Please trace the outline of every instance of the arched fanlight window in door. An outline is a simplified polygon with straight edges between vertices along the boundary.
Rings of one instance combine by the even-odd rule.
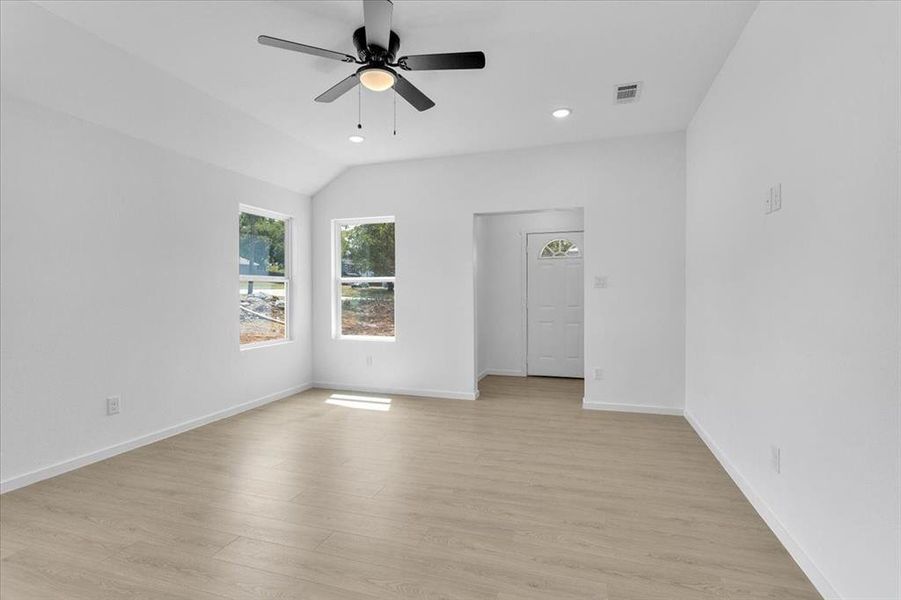
[[[581,250],[569,240],[560,238],[562,239],[555,239],[547,243],[542,249],[538,258],[573,258],[582,256]]]

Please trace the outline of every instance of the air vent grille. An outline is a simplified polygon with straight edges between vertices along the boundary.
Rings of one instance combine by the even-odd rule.
[[[641,82],[634,82],[616,86],[615,91],[615,103],[620,104],[636,102],[639,98],[642,84]]]

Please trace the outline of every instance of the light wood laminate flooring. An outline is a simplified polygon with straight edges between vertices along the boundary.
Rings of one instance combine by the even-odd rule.
[[[481,381],[481,398],[475,402],[387,396],[361,401],[358,393],[314,390],[182,434],[0,497],[0,591],[3,599],[306,600],[530,600],[713,600],[800,600],[820,597],[683,417],[581,410],[581,380],[489,377]]]

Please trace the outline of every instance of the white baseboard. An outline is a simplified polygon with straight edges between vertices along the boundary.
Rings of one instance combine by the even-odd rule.
[[[135,438],[94,451],[23,474],[0,481],[0,494],[8,492],[79,468],[196,428],[296,394],[312,388],[312,384],[303,384],[234,406]]]
[[[526,373],[519,369],[512,370],[508,369],[493,369],[489,368],[482,371],[479,375],[478,380],[480,380],[489,375],[519,377],[527,377]]]
[[[827,600],[840,600],[841,596],[816,565],[800,544],[795,540],[776,514],[729,459],[708,433],[700,424],[690,411],[686,410],[684,415],[686,419],[696,432],[767,525],[773,532],[817,590]]]
[[[682,416],[684,412],[682,408],[651,405],[643,405],[590,401],[583,398],[582,403],[582,408],[588,410],[596,410],[620,412]]]
[[[390,394],[433,398],[463,400],[475,400],[478,396],[478,392],[462,392],[413,388],[404,388],[382,387],[363,385],[328,382],[314,382],[313,387],[337,391],[349,391],[379,394]]]

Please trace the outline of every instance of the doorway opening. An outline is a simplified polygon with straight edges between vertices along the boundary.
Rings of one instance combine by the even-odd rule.
[[[584,378],[584,252],[583,209],[574,208],[513,212],[476,214],[474,218],[475,333],[476,387],[485,376]]]

